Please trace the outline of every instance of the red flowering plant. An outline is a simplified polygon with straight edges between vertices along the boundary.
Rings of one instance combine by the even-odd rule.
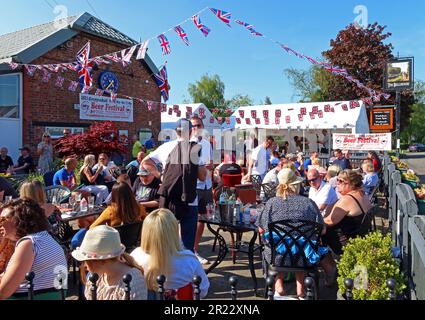
[[[77,134],[62,138],[57,141],[54,146],[56,153],[60,158],[69,157],[74,157],[78,159],[83,159],[86,155],[91,154],[97,156],[101,153],[111,154],[114,152],[127,153],[127,150],[125,146],[125,140],[120,137],[118,129],[112,121],[106,121],[97,123],[91,126],[88,130],[81,134]]]

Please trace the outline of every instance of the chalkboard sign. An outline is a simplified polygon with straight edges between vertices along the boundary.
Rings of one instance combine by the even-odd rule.
[[[375,109],[371,110],[370,117],[370,129],[373,130],[392,130],[394,125],[393,120],[393,114],[394,110],[391,108],[388,108],[384,109]]]

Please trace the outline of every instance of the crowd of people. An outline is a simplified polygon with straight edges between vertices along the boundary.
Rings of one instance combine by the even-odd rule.
[[[348,239],[366,233],[368,213],[371,207],[370,196],[378,184],[381,165],[378,154],[370,152],[360,168],[352,169],[348,153],[336,149],[327,169],[321,163],[318,152],[312,152],[308,158],[302,153],[288,153],[286,145],[279,147],[272,136],[259,143],[244,161],[237,161],[234,153],[224,153],[222,163],[217,166],[213,164],[213,149],[210,141],[203,136],[203,120],[196,116],[189,120],[183,119],[177,123],[177,139],[163,144],[148,154],[135,136],[132,151],[134,160],[127,165],[124,172],[115,166],[106,154],[94,155],[86,155],[77,180],[76,174],[77,160],[71,157],[64,161],[64,167],[54,174],[53,184],[67,187],[75,197],[95,197],[96,204],[104,207],[104,211],[96,218],[79,221],[80,230],[73,236],[70,248],[73,257],[81,263],[83,283],[88,283],[89,276],[94,273],[99,274],[97,299],[123,300],[125,293],[122,278],[125,273],[133,276],[131,299],[154,299],[158,288],[156,281],[157,275],[166,275],[167,297],[176,298],[184,290],[191,290],[193,275],[201,276],[201,297],[207,296],[209,281],[201,265],[210,263],[198,253],[204,229],[199,217],[206,214],[208,205],[217,201],[217,191],[223,190],[223,175],[240,175],[242,183],[249,184],[260,179],[261,183],[276,186],[276,195],[270,199],[261,198],[266,203],[257,221],[259,233],[265,237],[271,222],[287,219],[311,220],[323,225],[322,243],[331,249],[333,255],[340,255]],[[47,203],[43,185],[38,182],[27,182],[17,193],[0,176],[0,203],[7,195],[16,200],[9,201],[2,207],[0,225],[0,299],[22,297],[25,290],[21,288],[26,273],[33,270],[36,275],[34,282],[37,295],[52,297],[52,276],[57,266],[69,270],[63,248],[58,243],[53,229],[60,218],[59,207]],[[116,227],[135,222],[143,222],[141,244],[130,255],[122,244]],[[333,256],[329,253],[322,257],[321,263],[326,273],[326,283],[331,286],[335,278],[336,268]],[[43,142],[39,145],[41,165],[48,165],[50,158],[41,154],[51,152],[49,135],[43,135]],[[298,297],[304,296],[304,272],[296,273]],[[276,279],[276,295],[281,296],[286,294],[281,273]],[[264,240],[264,260],[270,260],[270,249]],[[6,162],[7,153],[2,150],[2,161]],[[329,142],[324,131],[323,146]],[[24,148],[22,158],[28,157],[28,150]],[[90,291],[87,284],[86,297],[90,300]]]

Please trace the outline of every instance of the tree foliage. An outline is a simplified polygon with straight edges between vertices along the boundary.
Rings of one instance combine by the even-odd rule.
[[[266,96],[266,97],[263,104],[266,105],[272,105],[273,104],[270,98],[271,97]]]
[[[425,119],[425,83],[421,81],[416,82],[415,95],[416,102],[411,107],[411,112],[409,120],[407,127],[403,130],[402,135],[402,139],[403,143],[408,144],[414,142],[425,143],[425,125],[424,127]]]
[[[124,140],[119,135],[118,129],[112,121],[107,121],[94,124],[88,130],[81,134],[75,134],[58,140],[54,146],[56,153],[62,158],[71,156],[80,159],[84,158],[86,155],[91,154],[97,156],[101,153],[105,153],[110,155],[114,152],[127,153]]]

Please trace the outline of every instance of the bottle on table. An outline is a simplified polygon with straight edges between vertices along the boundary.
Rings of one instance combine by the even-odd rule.
[[[80,211],[83,212],[87,212],[88,210],[88,203],[86,199],[84,198],[83,198],[80,203]]]

